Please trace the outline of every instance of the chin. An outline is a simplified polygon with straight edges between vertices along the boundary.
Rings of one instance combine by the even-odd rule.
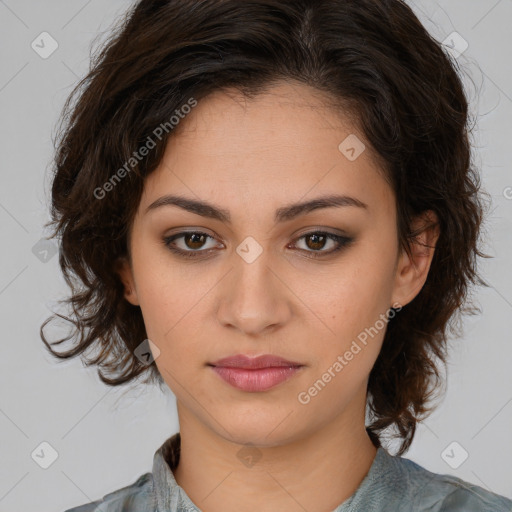
[[[224,419],[218,418],[219,424],[210,425],[215,429],[218,435],[235,444],[260,446],[262,448],[282,445],[295,440],[301,435],[296,421],[288,422],[287,413],[283,414],[281,409],[278,413],[265,416],[247,414],[239,415],[237,412]],[[226,425],[226,430],[219,428],[219,425]],[[290,413],[289,417],[294,416]]]

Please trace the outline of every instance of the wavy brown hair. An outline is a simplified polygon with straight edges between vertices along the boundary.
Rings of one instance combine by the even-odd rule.
[[[69,317],[56,313],[41,325],[41,337],[49,351],[61,360],[80,355],[85,365],[97,365],[101,381],[115,387],[144,375],[146,383],[163,381],[154,362],[146,367],[133,352],[147,336],[140,308],[124,299],[124,288],[116,271],[119,259],[128,255],[130,228],[143,191],[144,180],[160,163],[167,140],[177,131],[168,129],[154,147],[100,199],[98,191],[156,131],[193,98],[199,101],[215,91],[234,87],[250,99],[282,80],[308,85],[323,93],[328,103],[357,124],[395,192],[399,247],[409,252],[415,234],[410,229],[412,218],[430,209],[438,216],[440,233],[426,283],[417,296],[389,321],[381,351],[368,379],[367,405],[372,421],[366,429],[377,447],[387,427],[393,427],[401,441],[399,456],[411,445],[417,424],[432,408],[426,407],[440,383],[439,362],[446,363],[448,332],[460,334],[460,313],[480,311],[468,303],[471,282],[487,286],[477,273],[477,256],[489,257],[481,252],[478,241],[485,210],[478,174],[473,166],[469,136],[471,129],[468,102],[456,63],[429,34],[408,5],[400,0],[146,0],[135,3],[92,58],[90,71],[77,85],[64,104],[56,147],[51,195],[52,236],[60,239],[59,263],[72,295],[64,301],[73,310]],[[42,329],[55,317],[63,318],[74,326],[69,336],[49,344]],[[71,340],[75,342],[67,351],[58,352],[52,347]]]

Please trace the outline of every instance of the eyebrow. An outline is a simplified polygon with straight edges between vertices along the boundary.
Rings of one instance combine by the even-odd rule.
[[[368,210],[368,205],[356,198],[344,195],[327,195],[305,202],[295,203],[279,208],[275,212],[275,223],[282,222],[291,220],[301,215],[323,208],[352,206]],[[166,195],[157,199],[146,208],[145,213],[164,206],[176,206],[185,210],[201,216],[217,220],[229,224],[231,223],[231,216],[229,211],[221,208],[205,201],[195,200],[180,196],[172,195]]]

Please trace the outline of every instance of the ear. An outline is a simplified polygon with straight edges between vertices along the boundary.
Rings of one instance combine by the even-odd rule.
[[[393,304],[398,303],[402,306],[404,306],[413,300],[418,294],[426,281],[434,253],[436,243],[439,236],[439,225],[437,216],[431,209],[424,212],[413,220],[411,228],[414,233],[419,233],[411,239],[411,256],[405,250],[400,254],[395,276],[395,285],[393,291]]]
[[[134,305],[139,305],[139,303],[135,285],[135,281],[133,275],[133,271],[130,263],[127,257],[121,257],[116,261],[115,270],[119,276],[123,284],[125,289],[125,293],[124,295],[127,301]]]

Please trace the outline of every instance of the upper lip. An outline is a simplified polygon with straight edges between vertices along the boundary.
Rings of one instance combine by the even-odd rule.
[[[272,367],[298,367],[303,365],[297,362],[287,360],[280,357],[268,354],[255,357],[249,357],[242,354],[236,355],[220,359],[210,365],[215,366],[228,367],[246,369],[258,369]]]

